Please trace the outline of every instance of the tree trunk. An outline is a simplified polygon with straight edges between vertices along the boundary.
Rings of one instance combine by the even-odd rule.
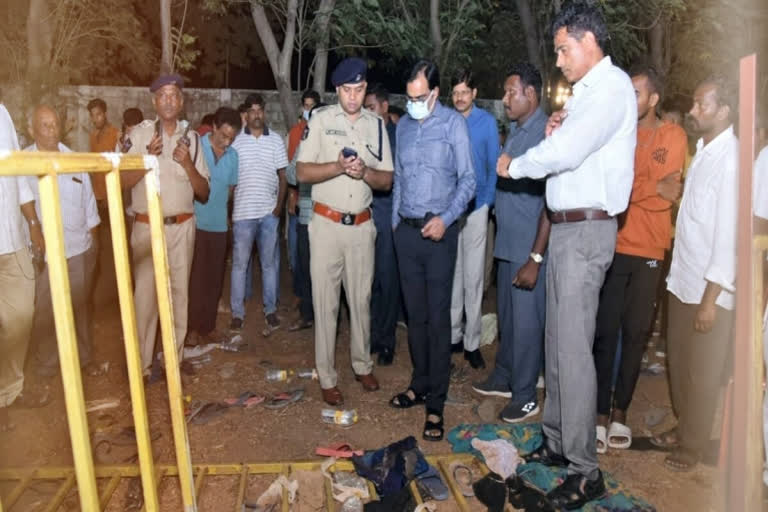
[[[52,41],[54,30],[50,8],[47,0],[31,0],[29,4],[28,18],[26,27],[27,33],[28,54],[27,61],[27,81],[28,85],[25,89],[25,96],[30,105],[38,103],[48,86],[50,79],[50,70],[52,50]]]
[[[289,130],[297,116],[297,107],[294,103],[292,94],[290,74],[296,28],[296,21],[298,0],[288,0],[286,8],[286,18],[285,31],[282,50],[279,48],[263,5],[257,0],[250,0],[252,18],[259,37],[268,59],[278,91],[286,134]]]
[[[443,47],[442,40],[442,36],[439,15],[439,0],[430,0],[430,34],[433,46],[432,57],[436,63],[440,63]]]
[[[525,34],[526,47],[529,61],[541,72],[542,71],[542,60],[539,51],[539,40],[536,22],[531,9],[530,0],[515,0],[517,10],[521,20]]]
[[[664,50],[665,33],[664,28],[664,22],[663,17],[660,16],[649,30],[648,38],[649,42],[649,49],[651,64],[662,77],[665,76],[667,71],[665,67]]]
[[[162,51],[160,65],[160,73],[169,73],[173,71],[172,52],[171,25],[171,0],[160,0],[161,39]]]
[[[328,60],[329,30],[329,24],[332,13],[335,7],[336,0],[321,0],[319,8],[316,15],[317,19],[318,42],[316,48],[312,88],[319,93],[325,92],[325,87],[327,74]]]

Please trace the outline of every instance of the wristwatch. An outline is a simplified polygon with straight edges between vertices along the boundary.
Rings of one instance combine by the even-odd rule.
[[[530,252],[530,257],[535,263],[540,264],[543,262],[543,257],[541,254],[534,252]]]

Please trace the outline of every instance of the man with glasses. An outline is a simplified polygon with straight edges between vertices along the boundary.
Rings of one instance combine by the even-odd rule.
[[[484,368],[485,364],[479,346],[481,335],[481,311],[484,283],[485,257],[489,211],[494,202],[496,179],[495,164],[500,152],[498,131],[495,119],[491,114],[474,104],[477,93],[474,78],[470,70],[459,70],[451,80],[453,104],[456,110],[463,115],[467,122],[475,168],[476,192],[467,209],[465,219],[460,227],[453,285],[451,309],[452,341],[452,352],[464,351],[464,357],[474,369]]]
[[[412,376],[408,388],[391,399],[390,405],[396,408],[408,408],[421,404],[426,404],[426,418],[422,437],[429,441],[440,441],[444,435],[443,411],[449,385],[450,363],[450,304],[459,229],[459,219],[475,193],[475,174],[466,120],[457,112],[443,106],[439,101],[439,70],[433,62],[421,59],[412,69],[406,85],[408,115],[401,119],[397,128],[397,152],[393,199],[392,224],[403,292],[408,318],[408,334],[413,366]]]

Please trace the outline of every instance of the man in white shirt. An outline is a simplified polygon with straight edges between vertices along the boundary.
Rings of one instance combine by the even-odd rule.
[[[80,365],[85,368],[90,362],[91,340],[91,310],[87,305],[88,296],[93,285],[98,252],[98,228],[100,220],[89,174],[83,173],[58,175],[61,215],[63,226],[65,252],[70,284],[70,290],[77,337]],[[37,374],[48,377],[56,375],[59,369],[59,361],[47,264],[36,281],[35,293],[36,299],[34,321],[32,334],[36,344]],[[35,143],[24,150],[27,151],[72,152],[69,148],[60,142],[60,122],[56,111],[42,104],[34,110],[32,126]],[[30,181],[39,208],[37,178],[31,176]]]
[[[41,252],[45,249],[40,222],[35,209],[34,197],[27,178],[20,177],[0,177],[0,291],[0,387],[0,432],[11,428],[6,409],[21,396],[24,385],[24,366],[32,325],[34,309],[35,274],[24,230],[24,218],[28,227],[33,247]],[[0,152],[19,149],[18,139],[10,116],[4,105],[0,104]]]
[[[760,151],[759,155],[754,165],[753,176],[753,198],[754,230],[755,234],[768,235],[768,146]],[[763,348],[764,362],[768,367],[768,307],[763,317]],[[766,392],[763,403],[763,425],[764,447],[768,447],[768,394]],[[768,452],[766,452],[763,473],[763,479],[764,485],[768,486]]]
[[[544,443],[526,459],[550,465],[568,465],[568,478],[547,496],[554,509],[577,508],[605,494],[605,487],[596,456],[596,373],[592,353],[600,288],[614,254],[617,230],[616,215],[626,210],[633,181],[633,164],[636,141],[637,109],[634,89],[628,75],[612,64],[603,49],[609,36],[599,8],[579,3],[568,3],[555,18],[552,29],[558,66],[573,87],[573,93],[562,113],[553,116],[547,126],[547,138],[514,160],[504,153],[499,159],[496,170],[501,177],[546,179],[546,200],[552,224],[549,245],[549,269],[547,273],[547,310],[545,336],[546,399],[543,416]]]
[[[260,94],[251,94],[246,99],[246,125],[244,131],[237,137],[232,145],[239,157],[238,174],[238,183],[235,189],[233,215],[233,258],[231,280],[231,302],[232,318],[230,328],[237,331],[242,328],[245,315],[246,277],[253,245],[257,245],[261,267],[263,302],[266,326],[262,333],[266,336],[281,326],[277,314],[277,305],[279,290],[279,252],[278,227],[286,192],[285,169],[289,164],[284,142],[280,135],[271,131],[266,124],[265,101]]]
[[[653,444],[675,449],[665,460],[665,466],[676,471],[688,471],[696,465],[708,444],[722,380],[727,369],[731,347],[736,267],[736,243],[738,164],[738,142],[731,124],[731,90],[724,79],[716,77],[705,80],[696,88],[689,117],[691,130],[701,137],[697,143],[697,151],[689,167],[676,224],[676,237],[667,284],[669,292],[668,360],[672,403],[678,419],[677,428],[652,438]]]

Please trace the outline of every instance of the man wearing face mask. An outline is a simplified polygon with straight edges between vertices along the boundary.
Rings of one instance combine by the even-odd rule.
[[[340,286],[343,281],[350,312],[350,347],[353,370],[365,391],[377,391],[380,385],[372,373],[373,364],[370,353],[370,299],[374,268],[374,248],[376,233],[371,212],[372,189],[386,190],[391,187],[393,166],[388,137],[381,118],[363,107],[366,88],[366,62],[358,58],[347,58],[337,66],[331,77],[339,99],[338,104],[315,110],[305,130],[298,150],[297,177],[299,182],[312,184],[313,216],[308,227],[311,257],[310,265],[315,323],[316,364],[324,402],[334,406],[343,404],[343,396],[338,387],[334,361]]]
[[[155,155],[159,162],[159,188],[162,192],[162,203],[177,350],[181,351],[187,330],[188,288],[194,248],[195,226],[193,200],[204,203],[208,200],[210,176],[198,135],[192,130],[187,131],[188,122],[178,119],[185,103],[182,92],[183,80],[179,75],[165,74],[156,79],[150,87],[153,105],[157,113],[157,120],[145,120],[133,129],[130,137],[132,144],[127,153]],[[144,373],[148,375],[153,359],[158,321],[158,312],[144,171],[121,172],[122,187],[132,189],[132,205],[135,212],[135,221],[131,238],[131,244],[135,274],[135,287],[134,291],[137,326]]]
[[[389,404],[397,409],[426,403],[426,418],[422,437],[429,441],[440,441],[444,434],[443,410],[449,383],[451,348],[451,299],[459,230],[458,219],[466,209],[475,192],[476,181],[467,123],[460,113],[439,103],[439,70],[433,62],[421,59],[411,70],[406,87],[408,115],[402,118],[397,126],[397,152],[393,196],[392,226],[408,320],[408,334],[413,366],[412,377],[408,389],[392,398]]]

